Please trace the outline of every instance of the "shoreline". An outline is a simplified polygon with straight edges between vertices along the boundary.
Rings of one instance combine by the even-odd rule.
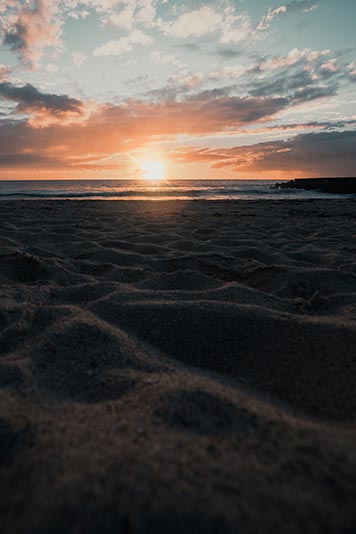
[[[175,199],[171,198],[157,199],[143,198],[145,199],[127,198],[129,199],[117,198],[113,199],[107,198],[65,198],[57,197],[49,198],[45,197],[39,198],[4,198],[0,197],[0,203],[29,203],[34,202],[38,203],[55,202],[62,203],[60,202],[75,203],[81,202],[96,203],[133,203],[142,204],[179,203],[220,203],[223,205],[231,203],[280,203],[306,203],[315,202],[319,203],[328,202],[345,202],[349,203],[356,202],[356,196],[348,197],[339,197],[315,198],[282,198],[278,199],[272,198],[267,199],[263,198],[259,198],[253,199],[249,198],[223,199],[207,199],[203,198]]]
[[[338,195],[300,189],[275,189],[275,181],[255,180],[226,181],[206,180],[179,180],[167,182],[128,181],[112,180],[78,182],[71,180],[59,182],[35,182],[8,183],[0,184],[0,199],[7,200],[71,200],[150,201],[181,201],[186,202],[198,200],[213,201],[238,200],[268,200],[311,199],[346,198],[355,199],[355,195]]]

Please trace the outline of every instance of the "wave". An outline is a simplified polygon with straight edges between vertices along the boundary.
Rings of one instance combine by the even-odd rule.
[[[255,180],[234,182],[222,181],[198,181],[194,184],[181,181],[177,183],[154,185],[138,183],[133,183],[129,185],[120,180],[110,184],[106,181],[91,183],[86,182],[85,186],[75,181],[64,182],[45,182],[42,187],[38,189],[38,182],[0,182],[0,199],[27,199],[98,200],[102,199],[115,200],[151,200],[192,200],[196,199],[211,200],[225,200],[244,199],[248,200],[267,199],[283,199],[294,198],[298,199],[319,198],[338,198],[338,195],[330,195],[323,193],[299,190],[272,189],[273,182],[259,181]]]
[[[155,191],[141,191],[133,190],[104,192],[102,191],[70,192],[46,191],[36,192],[34,191],[0,192],[0,197],[11,197],[48,198],[94,198],[92,197],[105,198],[132,197],[168,197],[185,196],[189,197],[218,196],[224,196],[257,195],[266,194],[266,192],[253,190],[249,191],[233,190],[176,190],[162,191],[158,189]]]
[[[15,197],[46,198],[74,198],[99,197],[108,198],[127,197],[148,196],[146,197],[155,196],[177,196],[178,192],[174,190],[170,191],[147,191],[127,190],[125,191],[112,191],[108,192],[98,191],[74,192],[67,191],[65,192],[50,191],[32,192],[27,191],[7,192],[0,192],[0,197]],[[187,190],[185,191],[179,191],[179,194],[183,194],[189,196],[204,194],[205,191]]]

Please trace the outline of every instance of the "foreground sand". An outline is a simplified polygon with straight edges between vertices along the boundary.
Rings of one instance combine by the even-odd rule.
[[[0,202],[0,520],[2,533],[91,533],[317,533],[356,532],[356,201],[328,201],[298,202],[34,202]]]

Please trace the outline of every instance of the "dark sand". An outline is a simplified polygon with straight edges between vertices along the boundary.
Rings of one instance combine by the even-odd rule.
[[[17,201],[0,203],[0,521],[2,534],[239,533],[355,533],[356,522],[356,201],[328,201],[298,202],[117,202]]]

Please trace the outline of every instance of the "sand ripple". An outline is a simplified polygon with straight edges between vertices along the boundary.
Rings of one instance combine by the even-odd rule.
[[[273,202],[121,202],[13,201],[0,204],[0,476],[2,492],[0,502],[2,533],[180,533],[355,532],[354,498],[356,490],[356,205],[353,201]]]

